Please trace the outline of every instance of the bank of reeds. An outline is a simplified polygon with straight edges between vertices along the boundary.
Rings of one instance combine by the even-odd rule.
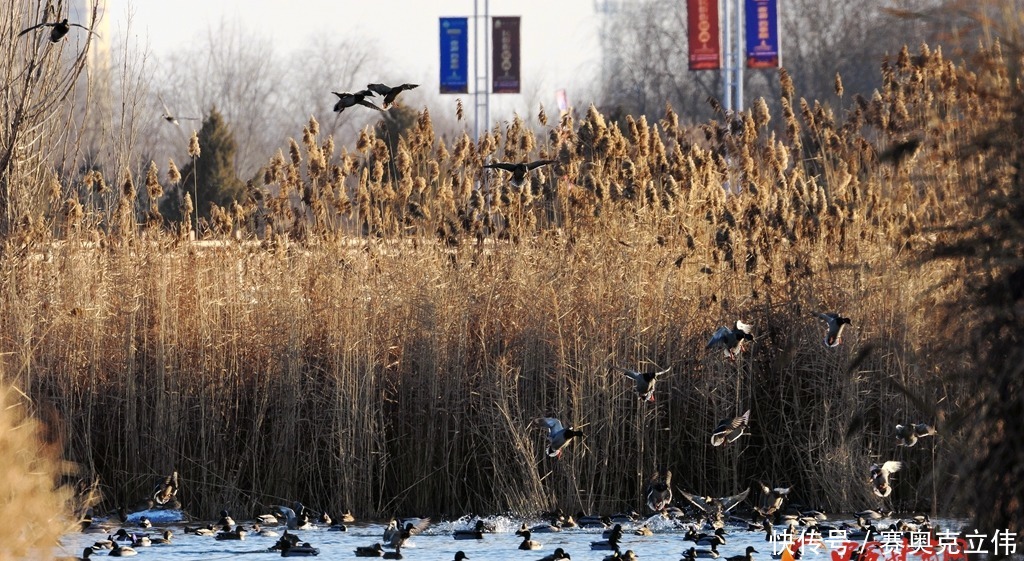
[[[144,498],[157,476],[178,469],[184,482],[180,497],[191,513],[208,517],[223,507],[251,514],[288,499],[369,517],[402,513],[531,512],[557,507],[602,512],[641,507],[640,488],[661,465],[673,470],[676,487],[711,496],[739,491],[756,479],[793,487],[792,500],[833,511],[883,506],[943,512],[959,509],[949,490],[968,443],[960,422],[975,386],[971,380],[947,376],[952,364],[970,364],[970,355],[945,352],[955,338],[975,327],[967,317],[937,330],[945,304],[965,298],[971,288],[958,281],[962,260],[922,260],[977,208],[976,187],[989,176],[998,155],[971,152],[979,133],[1002,124],[1013,85],[998,47],[960,65],[923,45],[884,63],[884,87],[871,97],[844,98],[840,108],[799,98],[782,72],[782,114],[771,115],[765,103],[696,127],[684,126],[671,107],[657,124],[630,118],[618,126],[591,109],[577,121],[565,115],[538,137],[517,119],[473,142],[466,134],[447,143],[435,136],[427,110],[393,153],[368,130],[354,147],[337,147],[311,122],[299,140],[268,163],[262,181],[249,185],[249,200],[214,212],[202,245],[139,220],[128,209],[103,225],[75,197],[54,205],[51,221],[29,219],[1,258],[0,339],[6,372],[38,402],[52,403],[67,422],[66,456],[100,478],[106,507]],[[739,319],[755,325],[756,342],[735,364],[703,348],[713,330]],[[544,457],[544,431],[532,421],[548,413],[585,428],[586,438],[569,446],[560,461]],[[613,365],[673,367],[652,403],[642,404]],[[482,163],[555,158],[559,164],[534,171],[531,185],[519,193]],[[728,447],[711,448],[710,433],[718,420],[752,409],[751,435]],[[870,463],[903,460],[891,502],[880,503],[866,482]],[[827,350],[815,312],[837,310],[854,319],[842,346]],[[938,422],[941,436],[897,449],[893,426],[908,422]],[[137,204],[126,189],[122,209]]]

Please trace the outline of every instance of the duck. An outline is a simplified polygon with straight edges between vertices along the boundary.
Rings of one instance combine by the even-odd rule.
[[[781,508],[786,496],[790,493],[791,487],[770,487],[761,481],[757,481],[761,491],[760,503],[755,507],[756,512],[766,518],[772,516]]]
[[[145,516],[141,516],[138,522],[139,528],[146,529],[152,528],[152,523],[150,519]]]
[[[607,539],[613,538],[617,540],[621,539],[623,532],[623,528],[621,523],[615,523],[611,528],[605,529],[602,533],[602,538]]]
[[[152,544],[157,545],[167,545],[172,543],[173,531],[169,529],[166,529],[161,532],[161,537],[151,539]]]
[[[635,552],[631,550],[627,550],[624,552],[617,552],[605,557],[603,561],[636,561],[638,557]]]
[[[647,485],[645,494],[647,507],[653,512],[660,512],[664,510],[672,500],[673,494],[671,487],[672,472],[663,468],[651,476]]]
[[[383,112],[381,108],[364,98],[373,96],[373,92],[369,89],[365,89],[354,93],[344,92],[331,92],[339,98],[333,108],[333,112],[342,113],[346,108],[360,105],[374,109],[378,111]]]
[[[216,525],[221,527],[228,526],[236,526],[235,522],[227,509],[220,511],[220,518]]]
[[[833,348],[841,344],[841,337],[844,327],[851,324],[850,318],[841,316],[840,314],[831,312],[827,313],[821,313],[819,312],[814,315],[827,323],[827,328],[826,335],[823,341],[826,347]]]
[[[261,525],[268,526],[275,526],[280,523],[277,517],[273,514],[261,514],[256,517],[255,522]]]
[[[684,492],[682,493],[692,504],[698,508],[706,515],[718,534],[717,530],[724,528],[725,518],[725,514],[734,508],[748,496],[749,492],[749,488],[742,492],[731,496],[719,498],[707,497],[702,497]]]
[[[283,550],[289,548],[296,547],[299,543],[299,538],[296,534],[292,534],[285,530],[284,534],[276,541],[274,545],[267,549],[271,551]]]
[[[753,553],[760,553],[752,546],[746,546],[745,554],[741,555],[726,557],[726,561],[753,561]]]
[[[873,491],[875,495],[883,498],[890,496],[892,489],[889,483],[889,479],[892,474],[900,470],[902,466],[902,462],[889,460],[881,464],[872,464],[870,471],[870,481],[873,487]]]
[[[103,540],[98,540],[94,542],[91,548],[95,550],[100,550],[102,549],[109,550],[113,548],[114,541],[113,536],[108,536],[108,538]]]
[[[544,523],[535,525],[531,527],[527,528],[524,522],[519,530],[529,530],[530,532],[535,534],[540,533],[554,533],[562,531],[562,527],[556,524],[550,523]]]
[[[610,520],[607,516],[587,515],[580,511],[576,516],[575,521],[576,527],[583,528],[599,528],[603,529],[611,526]]]
[[[164,506],[176,499],[175,498],[179,489],[179,477],[178,473],[175,469],[171,474],[165,477],[155,485],[152,496],[152,500],[158,505]]]
[[[468,561],[470,558],[466,556],[464,552],[460,550],[455,553],[453,561],[461,561],[466,560]]]
[[[744,350],[745,342],[755,340],[751,333],[752,329],[752,325],[737,320],[731,330],[728,326],[723,326],[717,329],[707,344],[705,348],[712,348],[718,346],[723,347],[723,351],[726,357],[731,361],[735,361],[738,354]]]
[[[91,547],[84,547],[81,557],[66,557],[56,558],[60,561],[84,561],[90,559],[92,554],[96,551]]]
[[[276,514],[285,519],[285,523],[288,529],[293,530],[306,530],[312,528],[312,524],[309,517],[308,509],[299,502],[295,502],[295,509],[280,505],[275,505]]]
[[[750,409],[738,417],[721,420],[711,435],[711,444],[717,447],[729,442],[733,442],[743,435],[749,424]]]
[[[344,524],[350,524],[355,522],[356,520],[350,509],[345,509],[342,513],[340,517],[340,522]]]
[[[144,534],[132,534],[133,540],[132,538],[131,546],[135,548],[142,547],[148,547],[152,546],[152,539],[148,535]]]
[[[225,525],[222,530],[215,535],[216,540],[244,540],[248,532],[240,526],[237,526],[232,530],[230,526]]]
[[[521,187],[526,181],[527,176],[530,171],[539,167],[556,163],[556,160],[537,160],[529,163],[518,163],[496,162],[490,163],[482,166],[483,168],[492,169],[499,169],[510,172],[512,175],[508,183],[515,187]]]
[[[418,84],[405,83],[398,86],[391,87],[384,84],[377,83],[375,84],[368,84],[367,89],[371,90],[379,95],[384,96],[382,106],[386,109],[395,102],[396,96],[402,92],[414,89],[418,87]]]
[[[917,443],[919,438],[930,436],[937,434],[934,427],[925,423],[911,423],[906,425],[900,424],[896,425],[897,446],[914,447]]]
[[[618,536],[614,535],[605,540],[595,541],[591,542],[591,550],[610,550],[619,551],[620,547],[619,542],[621,538],[621,532]]]
[[[561,458],[562,450],[573,438],[583,437],[583,433],[574,429],[572,425],[567,428],[564,427],[560,420],[554,417],[545,417],[540,420],[546,425],[549,430],[548,440],[550,441],[546,452],[549,457]]]
[[[138,554],[136,550],[130,546],[123,546],[119,543],[115,541],[113,547],[108,554],[111,556],[134,556]]]
[[[397,560],[403,559],[403,555],[401,553],[401,547],[400,545],[396,547],[395,552],[386,552],[382,555],[384,559],[399,559]]]
[[[430,523],[430,518],[418,519],[417,522],[408,521],[403,524],[399,523],[396,530],[390,534],[390,540],[385,543],[389,548],[396,548],[407,545],[407,540],[413,535],[422,532]]]
[[[65,18],[58,22],[46,22],[40,23],[25,29],[19,33],[19,37],[39,28],[46,27],[52,27],[49,39],[51,43],[57,43],[67,35],[70,31],[71,27],[78,27],[85,30],[91,34],[99,36],[96,33],[87,27],[77,23],[71,23]]]
[[[213,524],[209,524],[204,527],[191,528],[186,525],[183,529],[184,534],[192,534],[200,536],[212,536],[217,532]]]
[[[717,546],[726,544],[726,532],[724,527],[717,527],[712,534],[697,533],[696,528],[691,527],[684,536],[684,540],[693,542],[698,545],[710,545],[713,551],[717,554]]]
[[[684,559],[690,560],[701,559],[717,559],[720,555],[714,547],[710,549],[698,549],[695,547],[691,547],[684,552]]]
[[[281,557],[306,556],[319,556],[319,549],[306,542],[296,545],[291,545],[289,541],[287,545],[281,549]]]
[[[483,520],[477,520],[472,529],[461,529],[453,531],[453,536],[455,540],[476,539],[483,539],[483,535],[485,528]]]
[[[539,561],[562,561],[566,560],[571,559],[571,555],[564,550],[563,548],[559,547],[554,550],[554,552],[538,560]]]
[[[257,521],[253,525],[251,530],[253,534],[263,537],[277,537],[281,534],[273,530],[263,528]]]
[[[654,392],[655,384],[659,377],[668,373],[672,369],[639,371],[617,366],[613,367],[635,382],[635,387],[639,401],[651,402],[655,402]]]
[[[519,531],[515,534],[524,538],[520,544],[519,543],[518,549],[523,550],[539,550],[544,546],[539,542],[531,539],[531,532],[528,530],[524,531]]]
[[[372,546],[360,546],[355,549],[355,556],[360,557],[383,557],[383,549],[381,543],[376,543]]]
[[[654,534],[649,525],[645,523],[641,526],[635,529],[632,533],[635,535],[647,537],[655,535]]]

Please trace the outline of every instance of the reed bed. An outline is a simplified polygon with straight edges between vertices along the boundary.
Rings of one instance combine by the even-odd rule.
[[[577,120],[566,114],[537,134],[517,118],[474,142],[465,134],[446,142],[435,135],[427,109],[392,153],[369,128],[352,148],[321,138],[315,120],[248,185],[248,200],[214,210],[199,243],[188,241],[187,229],[146,222],[130,189],[110,224],[86,211],[76,196],[54,204],[48,216],[27,222],[0,257],[0,340],[6,377],[39,403],[52,404],[64,420],[66,457],[99,478],[106,508],[145,498],[157,476],[178,469],[184,482],[180,497],[190,513],[208,518],[221,508],[253,514],[290,499],[334,512],[348,507],[363,517],[426,513],[642,510],[640,488],[662,466],[673,470],[676,487],[716,497],[746,488],[755,480],[793,487],[791,500],[834,512],[876,507],[951,513],[967,507],[948,492],[970,443],[960,421],[970,410],[974,381],[947,373],[973,359],[950,351],[954,339],[973,328],[970,317],[936,327],[948,304],[968,297],[961,260],[925,258],[977,209],[976,190],[999,168],[973,148],[979,135],[1005,122],[1015,87],[998,45],[960,65],[924,45],[885,61],[882,90],[831,107],[797,97],[783,71],[780,115],[759,99],[750,110],[696,126],[685,126],[671,107],[657,124],[642,118],[612,124],[592,108]],[[714,329],[739,319],[755,325],[756,342],[735,364],[703,347]],[[653,403],[643,404],[613,365],[672,367]],[[481,165],[491,160],[518,161],[553,158],[559,163],[533,172],[531,185],[519,193]],[[557,460],[544,457],[545,433],[534,420],[551,413],[586,433]],[[869,464],[892,459],[904,461],[890,503],[873,497],[866,479]],[[752,434],[729,447],[713,448],[708,440],[716,422],[750,408]],[[823,348],[823,327],[811,312],[836,310],[854,318],[841,347]],[[895,424],[936,421],[942,434],[913,448],[896,448]]]

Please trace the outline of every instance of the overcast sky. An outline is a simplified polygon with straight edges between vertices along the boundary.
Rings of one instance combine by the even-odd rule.
[[[298,49],[304,46],[308,37],[327,33],[375,40],[392,63],[380,80],[417,82],[436,93],[438,89],[439,59],[439,17],[473,16],[473,0],[370,0],[359,2],[346,0],[107,0],[112,34],[116,45],[129,32],[158,56],[171,51],[194,37],[202,36],[225,20],[234,20],[257,38],[264,38],[283,51]],[[492,96],[492,119],[501,118],[495,111],[518,110],[533,113],[537,107],[521,107],[538,100],[548,107],[555,107],[555,90],[565,87],[574,105],[580,105],[580,91],[596,94],[601,58],[598,43],[600,20],[594,5],[602,0],[489,0],[491,16],[521,16],[523,95]],[[470,20],[470,59],[473,47],[473,24]],[[473,88],[473,69],[470,65],[470,92]],[[354,86],[339,83],[338,88],[347,89]],[[131,28],[127,24],[129,12],[132,16]]]

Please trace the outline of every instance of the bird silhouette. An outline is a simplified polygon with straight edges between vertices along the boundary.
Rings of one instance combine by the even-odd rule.
[[[408,83],[397,86],[391,87],[384,84],[376,83],[378,84],[369,84],[366,88],[384,97],[383,102],[383,108],[387,108],[393,104],[398,94],[404,91],[414,89],[418,87],[418,84],[410,84]]]
[[[826,322],[827,326],[826,336],[823,343],[828,347],[837,347],[841,342],[841,337],[845,325],[851,325],[850,318],[841,316],[839,313],[815,313],[817,317]]]
[[[516,187],[522,186],[529,172],[534,169],[546,165],[556,163],[556,160],[538,160],[528,163],[508,163],[498,162],[484,165],[483,168],[498,169],[504,170],[513,174],[509,182]]]
[[[369,101],[364,98],[373,96],[373,92],[367,89],[353,93],[345,92],[331,92],[340,99],[334,106],[333,111],[340,113],[349,107],[356,105],[360,105],[374,109],[383,112],[381,108]]]
[[[68,19],[66,18],[58,22],[43,22],[25,29],[19,33],[19,37],[39,28],[46,27],[52,27],[49,39],[51,43],[57,43],[67,35],[72,27],[78,27],[84,29],[88,32],[99,37],[94,31],[78,23],[69,23]]]

